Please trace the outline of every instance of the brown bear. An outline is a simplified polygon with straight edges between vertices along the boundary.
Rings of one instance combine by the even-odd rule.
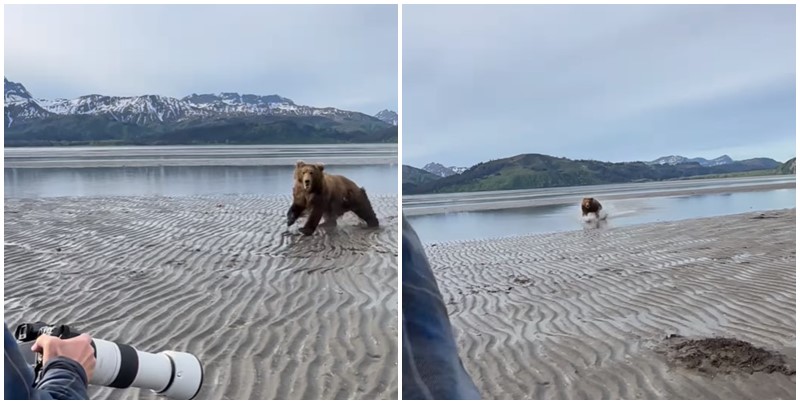
[[[594,213],[599,219],[599,213],[602,208],[600,202],[593,198],[583,198],[581,205],[581,208],[583,216],[587,216],[590,213]]]
[[[368,227],[378,227],[379,223],[364,188],[359,187],[352,180],[340,175],[332,175],[325,173],[323,164],[308,164],[298,160],[294,173],[293,202],[287,214],[287,225],[291,226],[297,219],[305,213],[309,214],[307,221],[300,231],[303,235],[311,235],[316,229],[322,217],[326,217],[324,225],[336,226],[336,219],[350,210],[367,223]]]

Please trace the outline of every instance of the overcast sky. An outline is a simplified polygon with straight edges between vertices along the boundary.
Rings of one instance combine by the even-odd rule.
[[[613,161],[649,160],[669,154],[713,158],[725,153],[736,159],[765,156],[783,161],[795,156],[795,6],[587,6],[413,6],[403,6],[403,163],[418,166],[434,161],[448,165],[469,166],[482,161],[527,153]]]
[[[5,5],[5,75],[9,80],[20,82],[37,98],[70,98],[88,94],[125,95],[157,94],[180,97],[195,93],[239,92],[264,95],[277,93],[301,104],[321,107],[330,106],[373,114],[384,108],[397,110],[397,5],[320,6],[316,5],[290,6],[272,5],[200,6],[121,5],[115,6]]]

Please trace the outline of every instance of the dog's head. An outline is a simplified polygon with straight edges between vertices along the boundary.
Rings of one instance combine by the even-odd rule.
[[[595,199],[593,198],[583,198],[582,201],[582,207],[586,209],[590,209],[595,203]]]

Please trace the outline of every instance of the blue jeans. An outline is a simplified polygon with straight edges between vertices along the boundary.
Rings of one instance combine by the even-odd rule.
[[[481,399],[480,394],[461,363],[444,302],[418,236],[403,216],[402,277],[403,329],[402,334],[403,388],[402,399]]]

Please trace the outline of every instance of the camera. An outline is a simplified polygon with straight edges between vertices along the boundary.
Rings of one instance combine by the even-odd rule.
[[[93,338],[92,343],[95,352],[96,362],[94,373],[89,384],[118,388],[132,387],[149,389],[168,398],[190,400],[198,394],[203,382],[203,367],[199,359],[193,355],[185,352],[167,351],[152,353],[140,351],[129,345]],[[52,325],[42,322],[19,324],[14,333],[18,342],[22,343],[35,341],[40,335],[48,335],[64,339],[76,337],[81,334],[67,325]],[[42,366],[42,357],[37,352],[33,362],[37,380]],[[23,352],[31,352],[23,348]]]

